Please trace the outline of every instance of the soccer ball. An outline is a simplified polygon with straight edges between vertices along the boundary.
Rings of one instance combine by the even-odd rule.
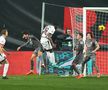
[[[103,31],[105,30],[105,26],[103,25],[99,25],[98,28],[98,30]]]

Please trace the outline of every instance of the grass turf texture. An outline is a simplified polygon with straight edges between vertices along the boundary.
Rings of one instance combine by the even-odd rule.
[[[87,77],[79,79],[79,80],[73,77],[62,77],[54,75],[44,75],[38,76],[35,75],[31,76],[10,76],[8,80],[4,80],[0,78],[0,90],[108,90],[108,77],[106,76],[100,77],[102,78],[92,77]]]

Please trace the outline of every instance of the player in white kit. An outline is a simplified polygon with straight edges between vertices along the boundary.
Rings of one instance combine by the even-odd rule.
[[[5,51],[4,46],[6,42],[6,37],[8,36],[8,32],[7,29],[2,29],[0,39],[0,65],[1,67],[4,63],[4,67],[2,79],[9,79],[7,77],[8,67],[9,69],[9,64],[6,58],[6,55],[4,53]]]
[[[51,38],[55,31],[55,27],[52,25],[47,25],[42,32],[41,36],[41,40],[40,41],[42,45],[44,50],[46,53],[50,63],[51,63],[52,66],[55,66],[56,65],[54,51],[53,53],[53,49],[55,46],[52,40],[52,38]]]

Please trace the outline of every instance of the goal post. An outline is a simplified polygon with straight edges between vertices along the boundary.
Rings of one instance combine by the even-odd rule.
[[[107,59],[108,61],[107,55],[108,57],[108,7],[84,7],[83,10],[83,29],[84,41],[86,37],[86,32],[91,32],[93,33],[95,38],[98,42],[100,45],[100,51],[99,49],[96,53],[96,63],[99,68],[101,74],[108,75],[108,63]],[[94,68],[92,68],[92,74],[96,74],[96,72]]]

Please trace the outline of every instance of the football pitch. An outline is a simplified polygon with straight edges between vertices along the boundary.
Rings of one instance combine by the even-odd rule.
[[[108,77],[106,76],[102,76],[101,78],[93,77],[86,77],[79,79],[77,79],[71,76],[69,77],[62,77],[55,75],[42,75],[40,76],[36,75],[33,75],[29,76],[9,76],[9,79],[5,80],[1,79],[1,76],[0,79],[0,90],[108,90]]]

